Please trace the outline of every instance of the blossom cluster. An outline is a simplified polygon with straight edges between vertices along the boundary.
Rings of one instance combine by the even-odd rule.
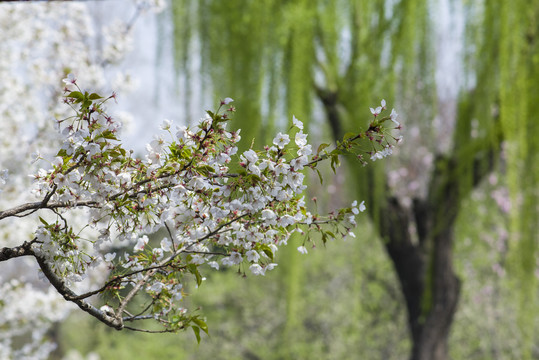
[[[81,299],[101,292],[108,299],[100,311],[117,322],[115,326],[126,327],[125,323],[153,319],[161,323],[166,332],[192,327],[196,334],[208,329],[200,317],[181,306],[181,301],[193,281],[197,287],[202,281],[201,266],[206,265],[216,269],[233,266],[244,272],[248,269],[253,275],[262,275],[276,266],[275,254],[279,247],[286,244],[293,233],[298,232],[310,241],[309,232],[321,233],[323,240],[348,235],[356,224],[355,216],[366,209],[364,203],[335,211],[326,216],[311,213],[307,208],[303,193],[305,189],[303,168],[315,168],[322,160],[329,159],[333,167],[341,154],[352,151],[357,144],[365,140],[374,150],[388,147],[382,120],[370,124],[368,130],[345,138],[331,152],[323,145],[314,153],[303,130],[303,123],[295,118],[288,133],[277,133],[272,144],[261,151],[249,149],[239,154],[237,144],[241,138],[240,131],[227,130],[227,124],[235,108],[229,104],[234,100],[226,98],[215,113],[210,111],[194,126],[174,126],[166,119],[161,126],[163,132],[147,145],[145,159],[134,158],[131,151],[124,150],[117,134],[122,125],[106,113],[105,103],[116,95],[106,97],[81,90],[74,75],[65,78],[65,103],[72,107],[75,115],[58,121],[58,127],[64,139],[62,147],[48,169],[40,169],[35,175],[34,194],[43,200],[42,207],[52,210],[58,217],[52,222],[41,218],[42,224],[37,230],[33,250],[46,266],[44,271],[53,283],[55,277],[68,286],[85,278],[91,268],[106,263],[111,271],[110,278],[102,288],[76,297]],[[84,229],[74,229],[62,214],[73,208],[88,208],[89,226]],[[145,293],[150,300],[144,314],[132,315],[126,307],[134,297]],[[149,240],[159,229],[168,235],[160,240]],[[123,248],[123,255],[107,251],[114,246]],[[297,248],[301,252],[307,252],[304,245]]]
[[[13,351],[14,338],[23,337],[29,333],[33,339],[39,339],[43,338],[48,330],[47,324],[51,321],[61,321],[65,316],[65,310],[56,302],[57,295],[51,287],[45,292],[27,282],[25,283],[14,279],[8,282],[0,284],[0,304],[10,304],[10,311],[0,318],[0,327],[4,336],[0,337],[0,359],[22,359],[47,358],[49,352],[53,350],[56,345],[51,342],[29,342]],[[27,321],[34,317],[34,308],[39,308],[44,314],[35,318],[35,321]],[[28,319],[22,322],[21,319]]]
[[[95,6],[84,2],[1,2],[0,7],[0,75],[2,79],[0,85],[0,147],[0,209],[4,210],[34,199],[27,189],[31,186],[31,178],[27,176],[40,162],[30,162],[31,153],[35,153],[34,159],[47,158],[58,150],[59,138],[53,128],[51,118],[67,116],[69,109],[57,101],[62,89],[58,86],[62,75],[74,70],[85,82],[94,88],[103,88],[110,78],[127,78],[123,74],[127,69],[119,69],[118,62],[125,59],[125,53],[132,38],[133,30],[138,26],[136,18],[146,10],[160,10],[164,2],[157,0],[124,1],[120,27],[115,14],[99,14]],[[65,315],[73,309],[57,292],[41,283],[36,275],[36,262],[29,257],[22,257],[15,261],[3,262],[0,274],[0,319],[11,319],[1,323],[0,359],[47,359],[54,345],[45,339],[50,336],[50,326],[59,319],[58,313]],[[37,216],[21,216],[16,218],[3,219],[0,223],[1,250],[19,245],[25,240],[31,238],[40,222]],[[87,216],[71,213],[66,215],[73,227],[83,226]],[[105,273],[96,268],[91,281],[101,281]],[[123,80],[122,87],[114,85],[125,96],[129,90]],[[17,279],[26,286],[8,287],[13,279]],[[24,303],[27,311],[18,310]],[[41,216],[48,221],[47,213]],[[114,53],[109,52],[111,48],[117,49]],[[11,290],[15,296],[8,295]]]
[[[382,98],[381,105],[375,108],[370,108],[370,113],[374,116],[374,120],[371,126],[376,124],[380,124],[388,120],[394,123],[395,129],[399,130],[402,128],[401,125],[397,119],[398,115],[394,108],[388,117],[382,118],[378,121],[377,118],[381,113],[382,111],[386,110],[386,101]],[[389,142],[383,143],[383,137],[378,140],[379,144],[383,144],[383,149],[379,150],[374,149],[374,150],[370,152],[370,158],[373,162],[378,159],[382,159],[392,154],[393,148],[393,144]],[[397,137],[392,137],[396,144],[402,140],[402,136]]]

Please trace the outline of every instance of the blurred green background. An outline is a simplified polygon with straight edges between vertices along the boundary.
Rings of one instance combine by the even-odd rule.
[[[193,334],[161,335],[116,332],[76,312],[51,335],[60,343],[54,358],[61,358],[73,350],[107,359],[539,359],[538,214],[539,162],[537,158],[539,127],[539,1],[355,0],[174,0],[160,17],[161,34],[172,24],[176,75],[185,80],[177,86],[178,99],[187,109],[195,97],[190,82],[201,78],[214,99],[232,97],[237,110],[233,126],[239,127],[246,148],[254,137],[256,148],[270,142],[275,132],[285,129],[294,115],[305,122],[311,143],[333,141],[366,125],[370,118],[369,107],[376,107],[383,97],[400,115],[405,140],[391,159],[364,167],[348,158],[333,179],[329,171],[322,186],[313,176],[307,198],[317,196],[319,212],[349,203],[351,199],[366,200],[368,209],[356,230],[357,238],[329,243],[301,256],[293,243],[278,255],[279,266],[264,277],[242,276],[232,270],[208,271],[202,287],[185,300],[201,306],[212,335],[197,345]],[[154,41],[161,47],[171,40],[163,35]]]

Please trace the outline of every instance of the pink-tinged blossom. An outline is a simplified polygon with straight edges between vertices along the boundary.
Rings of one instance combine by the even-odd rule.
[[[365,201],[362,201],[359,206],[359,210],[360,212],[364,212],[366,210]]]
[[[151,286],[146,289],[149,291],[158,294],[161,292],[164,287],[164,284],[161,282],[154,282]]]
[[[256,163],[258,160],[258,156],[254,150],[250,149],[243,153],[243,157],[249,162],[252,163]]]
[[[116,255],[115,251],[114,253],[108,253],[104,255],[104,260],[107,262],[111,262],[115,259]]]
[[[166,143],[163,137],[158,135],[155,135],[154,138],[147,147],[148,151],[162,152],[164,144],[165,146],[166,144]]]
[[[357,200],[354,200],[352,204],[352,213],[356,215],[359,214],[359,211],[356,206],[357,206]]]
[[[255,263],[255,264],[250,265],[249,270],[255,275],[260,275],[265,276],[265,273],[266,269],[265,269],[260,265]]]
[[[75,84],[77,80],[74,74],[71,73],[67,75],[67,77],[62,80],[65,84]]]
[[[155,257],[156,261],[160,261],[163,258],[164,254],[163,250],[160,248],[154,248],[153,250],[152,248],[152,253]]]
[[[266,271],[270,271],[274,269],[278,264],[272,263],[270,263],[263,266],[262,266],[259,264],[252,264],[249,268],[251,272],[255,275],[260,275],[265,276]]]
[[[269,209],[263,209],[261,215],[262,215],[262,219],[266,221],[270,221],[275,219],[276,217],[276,215],[273,210]]]
[[[205,260],[203,256],[198,254],[193,254],[195,255],[192,255],[190,263],[200,265],[205,263]]]
[[[100,152],[101,148],[98,144],[94,143],[91,143],[86,146],[87,155],[87,159],[90,160],[91,160],[92,157]]]
[[[167,119],[164,119],[162,123],[160,125],[160,129],[166,131],[170,129],[172,125],[172,121]]]
[[[307,156],[312,154],[312,145],[308,144],[298,149],[297,153],[298,155],[299,156]]]
[[[55,167],[61,167],[63,165],[64,161],[62,157],[55,157],[52,162],[52,166]]]
[[[243,260],[243,258],[240,253],[236,252],[232,252],[231,255],[222,259],[222,264],[227,266],[231,266],[240,264]]]
[[[261,175],[261,171],[259,167],[255,164],[254,163],[250,163],[247,168],[253,174],[257,176],[259,176]]]
[[[302,170],[304,166],[308,163],[308,159],[306,155],[304,155],[302,156],[297,157],[299,158],[295,158],[290,161],[290,166],[294,168],[294,170]]]
[[[178,126],[176,127],[177,133],[176,131],[176,136],[178,140],[182,140],[185,144],[185,145],[190,146],[194,145],[194,141],[192,140],[192,136],[194,135],[187,127],[182,125],[183,126]]]
[[[144,250],[145,245],[147,244],[149,240],[147,236],[145,235],[139,238],[138,237],[137,243],[134,248],[134,251],[139,252],[143,250]]]
[[[287,226],[295,224],[295,220],[294,217],[291,216],[286,214],[287,215],[284,215],[278,220],[278,224],[283,227],[287,227]]]
[[[307,134],[305,134],[301,131],[295,134],[295,142],[298,147],[302,148],[307,145]]]
[[[246,255],[247,261],[252,262],[258,262],[260,256],[257,251],[253,250],[250,250],[246,252]]]
[[[273,142],[279,149],[283,149],[290,141],[290,138],[288,134],[282,134],[280,131],[274,139]]]
[[[303,122],[302,122],[299,120],[294,116],[293,117],[293,125],[301,130],[303,130],[304,127]]]
[[[77,80],[73,73],[71,73],[67,75],[68,76],[61,81],[63,81],[65,85],[65,89],[66,89],[69,91],[73,91],[77,90],[76,83]]]
[[[392,154],[392,149],[389,145],[385,147],[382,150],[372,153],[370,158],[372,161],[376,161],[378,159],[382,159]]]
[[[297,189],[302,187],[304,178],[304,174],[300,172],[289,172],[287,175],[286,181],[292,189]]]
[[[395,123],[397,125],[395,126],[400,126],[400,124],[397,120],[398,115],[395,110],[396,109],[392,109],[392,111],[390,115],[390,117],[391,121]]]
[[[269,159],[263,159],[259,165],[260,170],[265,170],[266,168],[269,170],[274,170],[274,165],[275,165],[273,161]]]
[[[64,174],[60,173],[58,174],[57,174],[53,181],[59,188],[62,188],[64,186],[68,185],[68,178]]]
[[[175,300],[178,300],[176,301],[182,300],[183,296],[182,290],[183,288],[183,284],[175,284],[171,289],[171,293],[172,293]]]
[[[163,240],[161,240],[161,249],[163,249],[163,251],[170,252],[172,251],[172,241],[171,241],[167,238],[163,238]]]
[[[382,109],[382,107],[378,106],[380,107],[378,107],[374,109],[375,108],[370,108],[370,112],[376,117],[377,116],[381,113]]]
[[[288,173],[289,169],[290,169],[290,165],[286,163],[280,162],[282,163],[277,164],[274,169],[276,175],[284,174]]]
[[[147,158],[150,164],[157,165],[161,165],[161,159],[162,155],[158,152],[154,151],[147,145],[147,147],[149,151],[147,155]]]
[[[42,155],[39,150],[36,150],[35,152],[31,154],[32,159],[31,163],[33,164],[37,162],[38,160],[43,159]]]
[[[359,212],[362,212],[366,210],[365,201],[362,201],[359,205],[359,209],[358,207],[357,200],[354,200],[353,204],[352,202],[352,213],[355,215],[359,214]]]

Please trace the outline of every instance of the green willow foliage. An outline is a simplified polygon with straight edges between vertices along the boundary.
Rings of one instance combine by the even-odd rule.
[[[256,139],[255,146],[268,141],[265,135],[287,125],[278,123],[279,118],[291,119],[294,114],[312,128],[318,124],[309,123],[323,101],[327,123],[322,128],[333,132],[334,139],[356,129],[364,117],[364,110],[384,97],[404,114],[404,126],[419,126],[429,149],[437,148],[432,142],[436,130],[430,124],[437,111],[436,85],[434,79],[435,57],[433,31],[429,10],[437,2],[425,0],[334,0],[204,0],[198,1],[176,0],[172,2],[177,67],[187,78],[190,61],[199,56],[202,60],[202,71],[209,75],[216,97],[231,96],[238,102],[237,119],[248,119],[248,124],[233,124],[242,128],[242,136]],[[505,171],[510,189],[512,202],[508,269],[519,303],[525,358],[530,358],[533,341],[533,314],[538,314],[536,260],[538,256],[539,144],[539,48],[539,0],[493,1],[464,1],[466,12],[466,73],[469,80],[466,88],[461,91],[458,111],[450,154],[457,167],[457,177],[460,199],[466,198],[474,187],[475,174],[482,169]],[[350,171],[360,198],[365,198],[376,223],[378,201],[386,195],[386,170],[378,164],[366,170],[354,165]],[[290,277],[287,281],[290,322],[294,322],[294,300],[301,277],[297,255],[288,254],[294,259],[289,270]],[[331,122],[332,111],[343,121],[339,126]],[[201,52],[192,54],[193,44],[198,44]]]
[[[512,246],[509,269],[514,278],[520,305],[520,320],[527,351],[524,358],[532,358],[531,347],[538,340],[533,338],[533,315],[539,310],[537,290],[537,278],[533,276],[539,253],[539,219],[538,215],[539,187],[539,147],[538,143],[539,127],[539,47],[539,1],[525,1],[519,0],[514,2],[504,1],[501,6],[500,78],[500,114],[503,130],[507,140],[507,173],[513,207],[511,220]]]
[[[266,141],[264,134],[270,133],[273,127],[287,125],[274,123],[285,114],[290,118],[292,113],[308,122],[312,114],[317,87],[336,94],[337,110],[345,124],[336,131],[335,138],[358,128],[360,122],[366,121],[361,110],[379,102],[382,96],[392,103],[397,91],[401,100],[417,98],[419,91],[425,100],[422,106],[417,106],[417,101],[403,108],[413,111],[409,118],[420,118],[433,112],[433,62],[426,0],[413,0],[400,2],[391,7],[384,1],[293,1],[277,0],[255,1],[250,0],[222,1],[207,0],[198,2],[180,0],[172,2],[174,16],[176,60],[179,69],[187,69],[193,56],[202,56],[202,71],[210,76],[216,97],[226,94],[238,99],[238,119],[249,119],[249,126],[242,129],[243,137],[256,138],[257,145]],[[369,187],[368,196],[374,190],[379,196],[384,188],[383,182],[375,181],[382,186]],[[190,54],[190,47],[194,41],[202,48],[199,54]],[[422,89],[417,89],[415,81],[419,75],[423,81]],[[379,169],[379,177],[383,177],[383,171]]]

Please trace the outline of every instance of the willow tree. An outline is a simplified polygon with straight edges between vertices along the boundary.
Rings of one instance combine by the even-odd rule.
[[[527,359],[532,359],[532,344],[537,342],[537,336],[533,337],[533,313],[537,314],[537,277],[533,276],[534,269],[538,266],[537,262],[539,246],[539,224],[538,207],[539,193],[537,185],[539,181],[539,146],[536,138],[539,133],[538,104],[539,88],[539,29],[537,25],[539,20],[539,0],[530,2],[520,1],[513,3],[503,1],[498,10],[501,14],[500,35],[500,88],[499,97],[502,128],[507,140],[507,172],[510,191],[514,208],[511,219],[511,229],[514,236],[512,245],[514,249],[511,254],[509,270],[513,273],[515,280],[515,287],[520,307],[519,322],[523,330],[523,341],[526,346],[522,355]]]
[[[308,120],[320,105],[334,140],[359,127],[356,111],[369,107],[383,97],[399,103],[406,127],[419,129],[426,150],[434,154],[432,162],[423,164],[417,153],[402,153],[401,160],[393,165],[417,169],[417,175],[412,180],[421,185],[410,191],[402,191],[403,184],[391,186],[384,165],[362,170],[354,160],[349,163],[358,192],[367,200],[370,213],[396,272],[406,304],[410,337],[413,342],[410,359],[446,359],[448,355],[448,337],[460,296],[461,282],[455,272],[453,262],[454,228],[462,203],[490,171],[506,169],[514,204],[511,221],[510,269],[520,293],[524,356],[530,357],[533,326],[526,320],[533,308],[536,285],[533,276],[537,251],[537,185],[539,173],[535,138],[539,131],[533,94],[537,94],[537,25],[538,2],[488,2],[467,5],[479,16],[465,16],[471,28],[476,27],[475,35],[466,41],[471,52],[467,75],[474,80],[461,91],[456,114],[443,115],[444,105],[436,94],[433,26],[428,9],[437,2],[424,0],[376,1],[237,0],[224,2],[205,0],[200,2],[173,1],[178,69],[187,69],[194,56],[202,58],[202,71],[210,75],[217,96],[226,94],[240,100],[238,118],[249,119],[248,137],[264,140],[265,129],[285,124],[275,124],[276,115],[282,111]],[[290,269],[291,279],[287,282],[289,303],[293,304],[298,271],[297,258]],[[445,115],[443,128],[433,127],[431,118]],[[507,144],[507,157],[500,159],[502,144]],[[290,304],[288,314],[294,313]]]

